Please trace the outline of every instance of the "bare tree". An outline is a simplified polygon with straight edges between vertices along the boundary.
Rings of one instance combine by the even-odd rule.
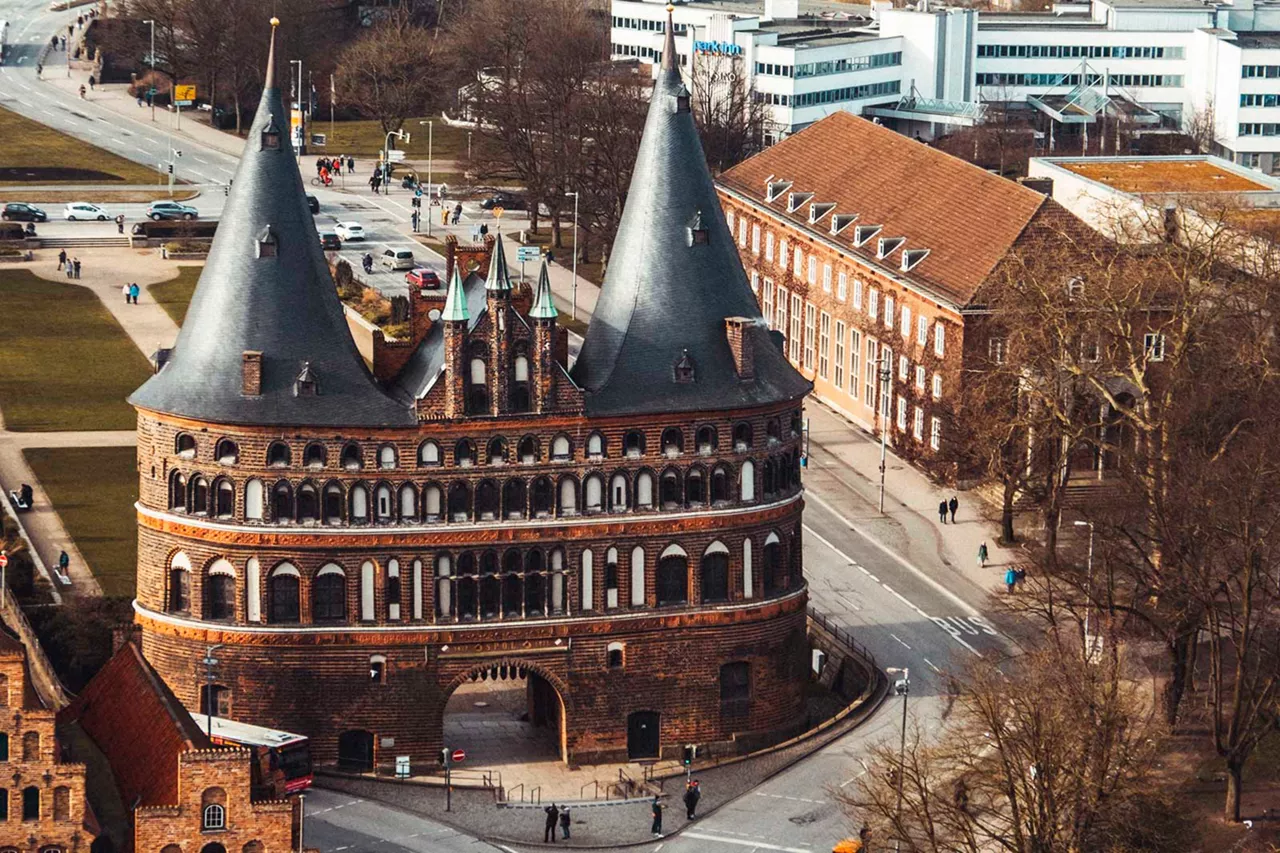
[[[717,174],[741,162],[762,149],[768,108],[751,86],[743,58],[696,53],[691,56],[689,80],[693,112],[709,168]]]
[[[342,51],[335,71],[339,97],[365,115],[378,121],[384,134],[399,130],[407,118],[425,113],[438,94],[436,83],[439,71],[436,55],[436,43],[428,37],[429,31],[413,21],[412,15],[406,10],[394,9]]]

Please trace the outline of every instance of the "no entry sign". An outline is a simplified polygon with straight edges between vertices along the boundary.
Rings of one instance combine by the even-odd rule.
[[[4,568],[7,567],[9,561],[8,557],[4,553],[0,553],[0,568]]]
[[[462,749],[454,749],[451,754],[451,761],[454,763],[459,763],[464,761],[466,757],[466,752]]]

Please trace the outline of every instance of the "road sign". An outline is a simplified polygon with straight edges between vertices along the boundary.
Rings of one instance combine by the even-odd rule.
[[[459,748],[453,750],[450,756],[452,763],[459,763],[465,760],[466,754],[464,750]]]
[[[395,756],[395,775],[397,779],[405,779],[409,778],[411,770],[410,765],[410,756]]]
[[[311,136],[311,144],[315,146],[322,147],[326,146],[327,140],[327,134],[321,133],[313,133]]]
[[[174,86],[174,99],[176,104],[183,106],[189,106],[196,100],[197,89],[195,85],[190,85],[180,84]]]
[[[405,157],[405,152],[402,150],[392,149],[388,151],[388,161],[392,163],[404,162]]]
[[[4,568],[7,567],[9,560],[6,554],[0,553],[0,568]]]
[[[495,218],[501,218],[506,209],[500,206],[496,206],[491,210]]]
[[[534,244],[529,246],[519,246],[517,250],[517,260],[522,263],[525,262],[537,262],[540,258],[540,248]]]

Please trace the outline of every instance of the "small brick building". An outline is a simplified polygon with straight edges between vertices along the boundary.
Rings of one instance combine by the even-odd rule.
[[[287,140],[288,118],[272,70],[207,264],[171,358],[131,399],[138,411],[139,553],[136,611],[145,657],[188,708],[308,735],[317,761],[366,768],[401,755],[436,760],[448,696],[469,679],[524,679],[533,723],[544,726],[561,759],[572,763],[672,755],[688,742],[732,752],[794,734],[804,721],[806,589],[801,566],[801,406],[811,385],[788,364],[760,315],[717,202],[678,69],[670,64],[657,80],[629,198],[593,322],[573,366],[544,269],[534,290],[512,284],[500,238],[481,246],[450,246],[444,289],[413,288],[407,341],[375,340],[372,372],[359,358],[345,325]],[[195,677],[207,647],[218,644],[218,664],[203,687]]]
[[[56,712],[44,705],[32,684],[24,647],[0,625],[0,853],[87,853],[99,833],[97,822],[85,799],[85,764],[64,761],[56,729]]]
[[[59,714],[60,724],[78,727],[93,743],[105,763],[93,771],[111,775],[116,788],[111,794],[118,808],[103,805],[104,814],[124,806],[126,848],[139,853],[288,853],[297,849],[297,801],[255,800],[251,783],[253,754],[249,749],[214,747],[173,694],[143,658],[137,645],[127,642],[72,703]]]

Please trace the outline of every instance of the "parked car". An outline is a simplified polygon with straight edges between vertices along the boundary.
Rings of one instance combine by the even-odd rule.
[[[0,215],[0,219],[8,221],[48,222],[48,216],[44,210],[29,204],[21,203],[10,203],[5,205]]]
[[[405,278],[407,283],[412,286],[430,290],[438,290],[441,286],[440,279],[435,271],[425,268],[418,267],[406,274]]]
[[[64,209],[64,218],[69,221],[90,220],[105,221],[112,217],[103,209],[97,205],[83,202],[73,202],[66,205]]]
[[[403,250],[385,249],[379,262],[382,267],[391,270],[413,270],[415,267],[413,252],[409,250]]]
[[[319,235],[320,239],[321,248],[326,251],[340,251],[342,247],[342,243],[338,235],[332,232],[324,232]]]
[[[481,202],[481,208],[485,210],[491,210],[496,207],[500,207],[511,210],[525,210],[527,206],[524,197],[505,192],[496,192]]]
[[[309,209],[313,216],[314,215],[318,214],[320,207],[318,199],[312,194],[308,193],[306,196]]]
[[[360,240],[365,240],[365,235],[364,230],[362,225],[356,222],[349,221],[335,223],[334,229],[338,236],[345,241]]]
[[[168,219],[195,220],[198,216],[198,211],[194,207],[171,201],[157,201],[151,203],[147,209],[147,217],[156,221]]]

